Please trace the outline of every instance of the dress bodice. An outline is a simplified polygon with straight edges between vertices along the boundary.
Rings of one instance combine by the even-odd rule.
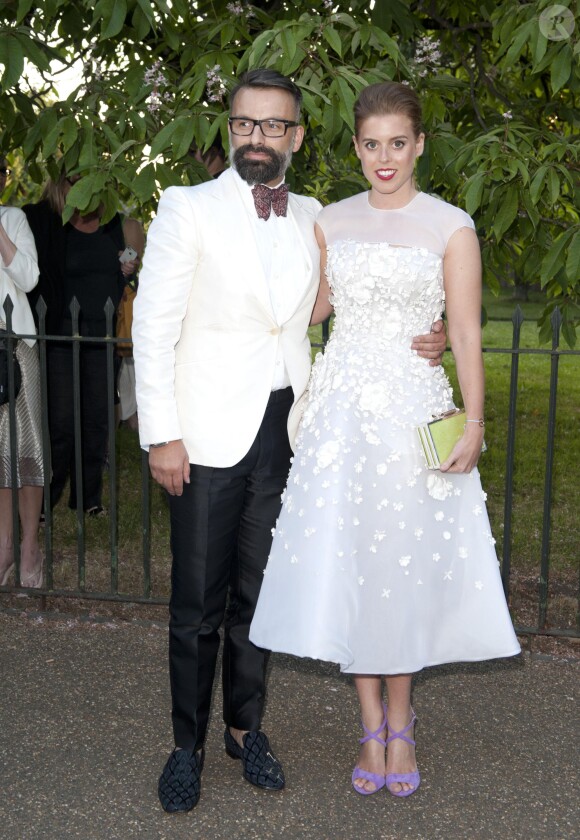
[[[387,243],[369,243],[344,240],[329,246],[327,269],[336,316],[335,328],[341,336],[357,343],[370,335],[382,345],[403,345],[407,349],[413,336],[428,332],[433,322],[440,317],[443,307],[444,295],[441,257],[423,248],[393,246]]]
[[[456,231],[465,227],[474,228],[473,221],[464,211],[432,195],[418,192],[406,206],[392,209],[377,209],[370,204],[369,193],[364,192],[325,208],[316,220],[324,235],[328,257],[328,273],[336,315],[335,327],[346,338],[356,341],[372,333],[381,344],[408,346],[411,337],[428,331],[444,309],[443,262],[448,242]]]

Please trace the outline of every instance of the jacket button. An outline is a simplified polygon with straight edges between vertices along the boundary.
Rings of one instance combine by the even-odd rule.
[[[270,330],[270,334],[273,335],[278,335],[280,334],[282,330],[281,327],[275,327]]]

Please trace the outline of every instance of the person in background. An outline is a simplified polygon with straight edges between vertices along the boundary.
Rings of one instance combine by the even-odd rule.
[[[38,533],[44,481],[41,424],[40,376],[37,345],[33,337],[18,340],[15,353],[21,369],[21,387],[16,399],[16,469],[18,492],[18,508],[21,530],[20,561],[20,582],[24,587],[39,588],[42,584],[42,557],[38,540]],[[12,329],[15,333],[30,335],[35,333],[35,326],[27,296],[37,283],[39,274],[34,239],[24,213],[19,209],[0,205],[0,328],[6,329],[5,298],[9,295],[13,304]],[[11,433],[9,403],[0,406],[0,585],[6,585],[14,568],[12,496]],[[4,159],[0,159],[0,197],[4,191],[9,170]]]
[[[300,415],[298,402],[307,384],[310,368],[310,344],[307,331],[319,283],[319,251],[313,229],[321,206],[315,199],[290,193],[284,176],[305,135],[300,120],[302,92],[291,80],[270,69],[257,69],[244,74],[230,96],[229,138],[231,167],[215,179],[194,187],[172,187],[164,192],[150,230],[135,306],[133,333],[141,446],[148,448],[151,474],[169,494],[173,564],[169,638],[174,748],[159,779],[158,794],[165,811],[189,811],[199,800],[206,734],[220,638],[219,629],[225,617],[223,664],[223,707],[225,750],[230,757],[241,760],[244,778],[259,788],[279,791],[285,784],[282,768],[261,728],[265,697],[267,651],[250,643],[248,634],[290,463],[292,443]],[[428,336],[424,345],[435,358],[444,350],[445,336]]]
[[[0,200],[6,188],[7,180],[8,176],[12,173],[8,166],[5,158],[0,158]]]
[[[72,336],[73,328],[70,305],[74,296],[80,305],[79,331],[82,337],[97,338],[106,335],[105,303],[110,299],[116,312],[126,284],[135,272],[144,248],[144,231],[138,221],[116,215],[106,225],[101,222],[102,208],[84,215],[77,210],[65,226],[61,218],[68,192],[79,177],[63,173],[59,179],[47,183],[40,202],[23,208],[35,237],[40,271],[39,283],[30,298],[34,313],[37,299],[42,296],[47,306],[46,331],[49,335]],[[70,479],[69,508],[76,509],[78,502],[89,516],[101,516],[106,513],[102,504],[102,477],[107,451],[108,422],[107,371],[105,343],[96,341],[81,344],[80,363],[81,425],[83,486],[77,489],[75,470],[73,357],[73,342],[49,342],[47,348],[48,384],[48,405],[52,460],[51,505],[57,505],[66,483]],[[139,254],[135,260],[121,263],[119,258],[127,245]]]
[[[225,151],[219,134],[214,140],[209,148],[204,152],[200,149],[195,149],[194,156],[196,160],[204,165],[209,175],[216,179],[227,167],[227,160]]]
[[[120,354],[121,360],[118,378],[118,394],[119,398],[118,411],[118,423],[128,428],[135,433],[138,429],[138,420],[135,383],[134,361],[131,348],[118,344],[119,348],[123,347],[123,352]]]
[[[117,421],[120,425],[124,425],[132,431],[138,431],[138,421],[135,382],[135,373],[132,343],[119,342],[115,350],[121,361],[118,378],[118,395],[119,399]],[[127,279],[117,314],[117,338],[131,339],[132,333],[133,308],[138,286],[138,278],[134,271]]]

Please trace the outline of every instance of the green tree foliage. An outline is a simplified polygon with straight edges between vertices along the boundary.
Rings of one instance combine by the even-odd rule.
[[[463,206],[474,216],[483,244],[486,282],[495,290],[505,281],[520,286],[540,283],[546,294],[546,311],[540,327],[548,332],[550,311],[557,303],[564,313],[564,338],[574,344],[574,311],[580,295],[580,230],[578,214],[578,113],[580,32],[578,0],[554,4],[544,0],[417,0],[350,0],[349,4],[330,0],[193,0],[43,0],[0,0],[0,153],[20,151],[30,178],[40,185],[47,172],[56,177],[62,168],[83,176],[70,193],[65,219],[75,206],[88,211],[102,203],[110,216],[120,203],[140,206],[145,217],[153,211],[160,190],[177,183],[195,184],[208,176],[192,155],[192,147],[208,148],[219,132],[227,145],[227,94],[234,77],[244,70],[267,65],[293,77],[303,91],[308,141],[295,160],[293,177],[297,186],[327,202],[353,193],[364,185],[352,152],[352,104],[363,85],[388,78],[408,82],[422,94],[428,140],[418,173],[421,186]],[[79,68],[79,86],[66,98],[58,99],[54,72],[69,65]]]

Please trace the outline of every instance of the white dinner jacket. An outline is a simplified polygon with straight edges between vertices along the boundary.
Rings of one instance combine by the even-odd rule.
[[[303,394],[308,382],[311,356],[307,330],[319,283],[319,251],[313,229],[321,205],[313,198],[289,194],[288,221],[294,225],[301,245],[294,257],[294,273],[300,288],[295,311],[279,324],[276,319],[254,232],[240,191],[248,187],[233,170],[227,170],[218,179],[193,187],[170,187],[162,196],[156,217],[150,226],[135,305],[132,332],[141,445],[183,439],[191,463],[219,467],[232,466],[244,457],[257,434],[270,393],[279,342],[296,400]],[[292,443],[299,420],[298,411],[290,411],[289,436]]]
[[[6,266],[0,256],[0,320],[6,322],[4,304],[7,294],[11,298],[14,308],[12,312],[12,328],[14,332],[23,335],[36,334],[36,328],[27,295],[37,284],[39,275],[36,246],[33,235],[24,212],[18,208],[0,206],[0,220],[6,233],[16,247],[16,252],[9,266]],[[30,346],[34,346],[35,339],[23,339]]]

